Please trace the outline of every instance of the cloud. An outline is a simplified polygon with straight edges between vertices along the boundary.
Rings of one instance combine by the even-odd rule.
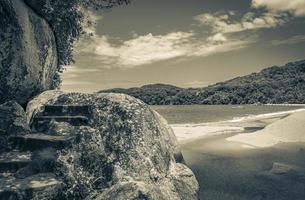
[[[252,10],[246,13],[238,19],[236,13],[233,11],[229,11],[224,14],[219,12],[213,13],[206,13],[198,15],[193,18],[201,25],[205,25],[211,27],[214,33],[234,33],[243,32],[249,30],[254,30],[270,28],[274,28],[283,25],[288,22],[294,17],[301,17],[305,16],[305,0],[251,0],[251,8]],[[260,10],[261,8],[265,8],[264,10]],[[286,14],[288,13],[292,15]]]
[[[164,35],[157,35],[149,34],[137,37],[130,40],[127,40],[118,46],[112,45],[107,38],[104,36],[100,38],[99,43],[95,50],[96,54],[103,57],[107,57],[110,62],[114,62],[121,67],[131,67],[169,59],[185,55],[187,53],[189,45],[188,43],[193,35],[193,33],[189,32],[174,32]]]
[[[210,83],[202,81],[201,81],[195,80],[197,81],[188,82],[183,84],[183,87],[190,88],[197,88],[201,87],[200,88],[208,85]]]
[[[265,8],[272,12],[276,13],[279,12],[288,12],[293,15],[296,16],[305,16],[305,1],[303,0],[252,0],[252,7],[255,8]]]
[[[95,83],[88,81],[69,80],[65,79],[65,80],[62,85],[62,86],[66,87],[68,86],[83,85],[91,85]]]
[[[75,65],[70,65],[66,66],[66,67],[64,71],[65,72],[76,74],[80,74],[81,75],[83,73],[93,72],[97,72],[99,70],[95,69],[81,68],[81,69],[79,68]]]
[[[251,10],[240,16],[240,17],[233,11],[210,13],[205,13],[194,17],[194,20],[201,26],[206,26],[210,28],[209,32],[211,35],[207,39],[208,42],[215,45],[208,46],[201,54],[202,55],[209,52],[219,52],[225,45],[225,49],[237,49],[246,47],[248,44],[243,41],[239,44],[238,40],[233,41],[227,38],[238,37],[247,37],[249,42],[249,35],[257,30],[275,28],[283,25],[287,23],[295,17],[305,16],[305,0],[252,0],[251,5]],[[274,45],[289,44],[293,44],[304,41],[304,36],[295,36],[282,41],[275,40],[271,42]],[[219,47],[218,44],[222,44]]]
[[[219,13],[211,14],[207,13],[196,16],[193,18],[201,25],[206,25],[211,27],[214,33],[231,33],[242,32],[248,30],[253,30],[265,28],[270,28],[279,26],[285,23],[285,20],[280,15],[271,13],[265,13],[261,15],[258,15],[252,12],[246,13],[239,21],[233,20],[234,13],[230,12],[227,14],[217,14]]]
[[[201,57],[208,56],[213,54],[226,52],[246,47],[251,41],[245,40],[239,40],[229,39],[219,33],[207,38],[198,38],[198,35],[193,32],[172,32],[162,35],[154,35],[150,33],[146,35],[135,35],[135,37],[131,39],[119,42],[119,41],[112,42],[112,40],[105,36],[93,37],[79,45],[77,48],[77,54],[94,54],[95,59],[98,61],[100,68],[133,68],[137,66],[149,64],[156,62],[182,57]]]
[[[274,40],[270,42],[274,45],[294,44],[301,43],[305,42],[305,35],[298,35],[282,40]]]
[[[218,33],[214,35],[207,38],[207,41],[209,41],[213,43],[224,42],[228,41],[227,40],[227,39],[222,33]]]
[[[255,41],[249,40],[228,40],[228,41],[221,43],[216,44],[212,44],[200,45],[196,47],[198,48],[194,48],[190,55],[191,56],[198,56],[200,57],[213,55],[218,53],[222,53],[230,51],[237,50],[244,48],[245,48],[250,44],[254,42]]]
[[[268,14],[259,17],[250,12],[243,16],[242,20],[239,22],[232,19],[237,14],[233,11],[229,11],[228,14],[201,14],[193,18],[201,24],[212,26],[212,31],[209,36],[205,36],[198,34],[192,30],[184,32],[182,31],[171,32],[164,34],[155,35],[151,33],[144,35],[140,35],[134,31],[130,32],[129,39],[123,40],[120,38],[112,38],[108,36],[96,34],[96,21],[102,19],[93,12],[88,12],[87,15],[90,22],[93,22],[91,29],[87,29],[88,33],[92,33],[89,38],[87,34],[77,45],[74,52],[77,57],[86,58],[86,60],[90,59],[93,62],[87,63],[90,67],[95,69],[102,68],[106,69],[117,68],[126,69],[172,59],[177,58],[202,57],[209,56],[214,54],[237,50],[247,47],[250,43],[254,42],[253,39],[242,36],[244,39],[239,38],[235,39],[226,33],[234,33],[252,29],[257,29],[267,27],[273,27],[277,26],[283,22],[274,15]],[[82,62],[83,58],[78,61]]]

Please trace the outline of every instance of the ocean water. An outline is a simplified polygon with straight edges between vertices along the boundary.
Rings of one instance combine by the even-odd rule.
[[[215,122],[232,120],[236,119],[253,117],[259,115],[274,113],[289,111],[305,108],[305,106],[299,105],[301,106],[271,105],[177,105],[167,105],[165,106],[150,106],[155,110],[163,116],[167,120],[169,124],[197,124],[211,122]]]

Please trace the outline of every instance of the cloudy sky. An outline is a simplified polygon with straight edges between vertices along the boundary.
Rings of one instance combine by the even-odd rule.
[[[118,87],[133,87],[151,83],[168,83],[183,87],[203,87],[221,81],[255,72],[267,67],[284,64],[288,62],[305,59],[305,0],[132,0],[130,5],[118,7],[111,10],[106,10],[95,13],[90,13],[91,18],[96,21],[95,25],[86,29],[95,36],[83,39],[76,45],[75,54],[76,63],[68,67],[63,76],[63,84],[62,89],[70,91],[92,92],[103,89]]]

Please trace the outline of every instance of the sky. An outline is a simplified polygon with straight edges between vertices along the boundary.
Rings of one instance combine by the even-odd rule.
[[[182,87],[202,87],[261,70],[268,67],[305,59],[305,0],[131,0],[131,4],[96,12],[86,12],[91,20],[96,22],[90,27],[86,27],[87,32],[92,33],[92,37],[84,37],[76,44],[74,56],[76,62],[67,67],[62,76],[63,81],[62,89],[67,91],[92,92],[110,88],[121,88],[138,87],[146,84],[161,83],[176,85]]]

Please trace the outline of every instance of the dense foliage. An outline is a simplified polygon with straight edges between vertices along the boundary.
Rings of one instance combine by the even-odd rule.
[[[74,42],[80,38],[82,34],[85,34],[84,27],[90,25],[90,22],[86,16],[84,11],[87,9],[98,9],[111,8],[114,6],[129,2],[129,0],[63,0],[24,0],[26,4],[30,6],[34,11],[45,19],[49,24],[54,32],[54,36],[55,35],[58,54],[58,71],[61,72],[64,66],[70,64],[73,60],[73,54],[72,56]],[[57,81],[59,82],[59,76]]]
[[[135,97],[140,99],[149,104],[155,105],[160,104],[173,104],[173,100],[178,93],[182,93],[184,89],[170,85],[160,84],[155,84],[151,85],[146,85],[140,88],[121,89],[121,88],[107,90],[101,92],[108,92],[123,93],[128,94]]]
[[[281,67],[275,66],[265,69],[258,73],[253,73],[247,76],[240,77],[203,88],[193,89],[184,89],[173,86],[160,84],[144,86],[140,88],[120,89],[114,89],[103,91],[104,92],[125,93],[140,99],[149,104],[154,105],[164,105],[171,104],[175,105],[198,104],[265,104],[269,103],[273,104],[288,103],[305,103],[305,60],[293,63],[289,63]]]

